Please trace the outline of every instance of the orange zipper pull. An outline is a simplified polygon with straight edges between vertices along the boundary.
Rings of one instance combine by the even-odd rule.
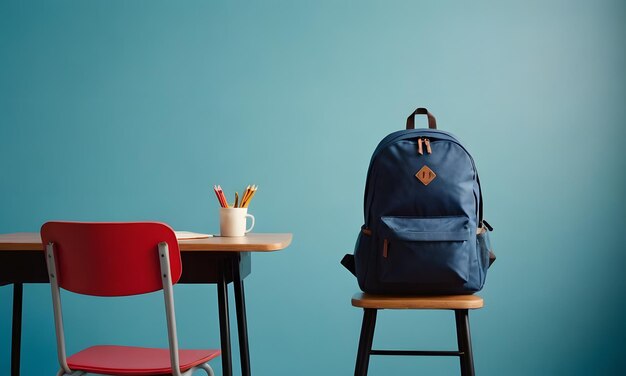
[[[423,154],[422,142],[423,142],[422,138],[418,138],[418,152],[420,155],[424,155]]]
[[[432,152],[429,139],[426,138],[425,140],[424,138],[424,142],[426,146],[427,152],[429,154],[433,153]]]
[[[389,243],[387,239],[384,239],[383,250],[383,257],[386,258],[387,258],[388,254],[388,243]]]

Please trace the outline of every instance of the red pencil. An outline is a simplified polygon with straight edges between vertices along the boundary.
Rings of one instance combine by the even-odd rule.
[[[221,198],[222,203],[222,207],[227,208],[229,207],[229,205],[226,198],[224,193],[221,187],[221,186],[218,185],[218,192]]]
[[[218,200],[219,203],[221,207],[225,207],[224,205],[224,201],[221,194],[220,195],[221,188],[217,188],[219,187],[214,185],[214,191]]]

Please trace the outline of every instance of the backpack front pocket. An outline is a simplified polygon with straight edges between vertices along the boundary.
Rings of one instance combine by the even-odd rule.
[[[470,253],[475,251],[475,241],[470,241],[472,236],[469,218],[464,216],[446,217],[399,217],[387,216],[381,217],[380,230],[379,277],[382,282],[393,283],[406,283],[456,286],[461,285],[468,281],[469,273]]]

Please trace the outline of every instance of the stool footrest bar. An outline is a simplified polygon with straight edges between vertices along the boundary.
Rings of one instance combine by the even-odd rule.
[[[388,355],[411,356],[460,356],[464,355],[464,352],[456,351],[426,351],[404,350],[371,350],[370,353],[372,355]]]

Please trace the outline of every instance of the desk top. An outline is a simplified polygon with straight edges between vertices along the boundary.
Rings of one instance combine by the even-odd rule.
[[[292,238],[292,234],[254,233],[250,233],[242,237],[219,237],[219,236],[200,239],[179,240],[179,246],[181,251],[200,251],[231,252],[241,252],[245,251],[256,252],[267,252],[280,250],[286,248],[291,242]],[[43,250],[40,234],[33,232],[21,233],[0,234],[0,252],[5,251],[34,251]]]

